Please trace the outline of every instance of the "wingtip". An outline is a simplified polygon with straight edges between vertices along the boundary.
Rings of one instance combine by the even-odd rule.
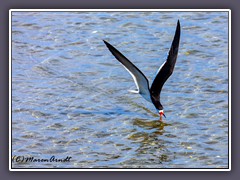
[[[107,41],[103,40],[103,41],[108,48],[110,45]]]
[[[181,27],[180,26],[180,22],[178,18],[177,26]]]
[[[178,18],[178,20],[176,29],[176,33],[179,34],[180,34],[181,28],[180,22]]]

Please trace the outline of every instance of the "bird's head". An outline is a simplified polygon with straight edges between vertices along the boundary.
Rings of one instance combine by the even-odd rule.
[[[163,115],[166,119],[166,117],[163,110],[159,110],[159,113],[161,120]]]

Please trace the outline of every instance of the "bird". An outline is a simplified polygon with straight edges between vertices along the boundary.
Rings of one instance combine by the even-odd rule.
[[[162,121],[162,117],[164,116],[166,118],[163,108],[163,106],[160,101],[160,95],[163,85],[172,74],[175,66],[178,54],[179,44],[181,31],[180,22],[178,19],[176,28],[175,33],[167,58],[163,63],[158,70],[156,75],[152,83],[151,87],[149,86],[149,82],[145,75],[129,60],[119,51],[113,46],[111,44],[104,40],[103,41],[109,50],[112,54],[123,66],[130,74],[132,77],[137,87],[137,91],[130,91],[134,93],[139,93],[144,99],[150,102],[154,105],[160,116],[160,121]]]

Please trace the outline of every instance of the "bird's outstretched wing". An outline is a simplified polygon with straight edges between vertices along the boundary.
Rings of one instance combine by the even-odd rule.
[[[130,74],[133,78],[138,90],[138,93],[142,95],[147,101],[151,102],[151,99],[149,89],[149,83],[147,79],[143,73],[129,60],[120,52],[110,44],[107,42],[103,40],[106,45],[110,51],[115,57],[124,67]]]
[[[172,42],[171,48],[170,48],[167,59],[162,65],[159,69],[157,74],[152,84],[150,91],[153,97],[157,98],[158,99],[160,98],[160,94],[163,86],[164,84],[171,75],[173,72],[174,68],[177,58],[179,45],[180,37],[180,24],[179,20],[178,20],[176,29],[173,41]]]

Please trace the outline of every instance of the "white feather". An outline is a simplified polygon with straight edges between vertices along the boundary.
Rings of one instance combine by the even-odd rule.
[[[145,99],[150,102],[152,102],[151,97],[149,90],[148,83],[146,79],[138,70],[134,68],[133,71],[135,72],[132,72],[127,68],[123,65],[122,65],[130,74],[132,77],[133,78],[138,90],[136,91],[131,90],[131,92],[138,93]],[[137,77],[134,77],[136,76],[132,73],[135,73]],[[138,78],[138,82],[137,80]]]
[[[157,72],[156,74],[156,76],[165,64],[167,61],[165,61],[160,67]]]

